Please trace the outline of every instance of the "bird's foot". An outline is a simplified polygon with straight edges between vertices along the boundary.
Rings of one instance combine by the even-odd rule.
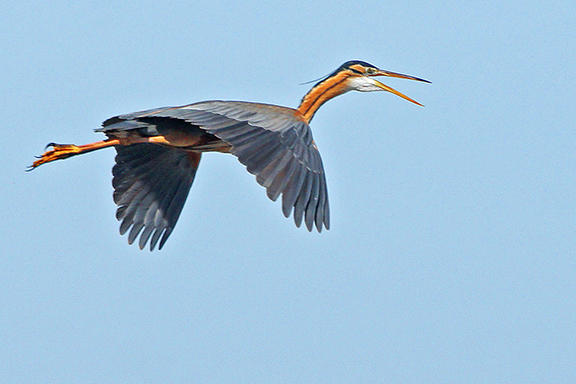
[[[61,159],[64,159],[82,152],[78,146],[71,144],[63,144],[49,143],[46,147],[46,149],[50,148],[52,149],[48,150],[42,155],[38,157],[37,156],[38,160],[34,161],[32,165],[28,167],[28,171],[32,170],[41,165],[50,162]]]

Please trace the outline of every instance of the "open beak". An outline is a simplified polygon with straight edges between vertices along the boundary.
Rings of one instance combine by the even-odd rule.
[[[393,72],[384,70],[380,70],[376,73],[370,75],[370,77],[375,76],[382,76],[393,77],[412,80],[430,83],[430,81],[415,77],[398,73]],[[406,100],[416,104],[420,106],[424,106],[423,105],[394,89],[374,79],[375,85],[384,90],[392,93]]]

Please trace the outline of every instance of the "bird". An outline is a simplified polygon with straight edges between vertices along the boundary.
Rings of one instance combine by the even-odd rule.
[[[354,60],[346,62],[326,76],[318,80],[303,97],[298,108],[292,108],[253,102],[213,100],[174,107],[164,107],[115,116],[104,121],[101,128],[94,131],[105,134],[107,139],[84,145],[49,143],[44,152],[27,170],[32,170],[46,163],[110,147],[116,150],[115,164],[112,169],[113,199],[117,206],[116,217],[120,223],[120,235],[128,234],[128,243],[132,244],[137,238],[140,250],[149,244],[150,250],[162,249],[177,223],[193,182],[203,153],[208,152],[230,153],[236,157],[266,190],[268,197],[274,202],[282,195],[282,212],[287,219],[292,212],[297,228],[303,222],[310,233],[315,225],[317,232],[330,228],[330,213],[325,173],[319,150],[313,138],[310,123],[320,106],[332,98],[353,90],[362,92],[387,91],[417,105],[423,105],[374,78],[379,76],[400,78],[430,83],[428,80],[385,70],[363,61]]]

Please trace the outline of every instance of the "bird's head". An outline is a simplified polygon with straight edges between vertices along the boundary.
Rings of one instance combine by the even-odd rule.
[[[329,76],[338,75],[345,75],[345,80],[342,85],[347,88],[343,92],[354,90],[363,92],[380,91],[387,91],[418,105],[422,105],[421,104],[396,90],[378,81],[374,77],[379,76],[383,76],[400,78],[430,83],[429,81],[419,78],[411,76],[380,69],[368,63],[360,61],[350,61],[345,63]]]
[[[364,92],[379,91],[387,91],[418,105],[423,106],[407,96],[384,84],[373,78],[377,76],[383,76],[400,78],[430,83],[429,81],[419,78],[380,69],[368,63],[361,61],[348,61],[333,72],[319,80],[303,98],[298,109],[304,120],[309,123],[320,106],[327,101],[337,96],[352,90]]]

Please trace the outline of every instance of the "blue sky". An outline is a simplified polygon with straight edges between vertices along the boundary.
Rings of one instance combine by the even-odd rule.
[[[424,2],[420,1],[304,2],[94,2],[27,1],[1,4],[0,87],[3,135],[1,199],[5,218],[0,225],[0,370],[6,382],[134,382],[399,383],[574,382],[576,378],[576,256],[576,174],[574,94],[576,73],[576,6],[571,2]],[[433,85],[388,78],[386,83],[425,105],[424,109],[387,93],[348,93],[322,106],[311,125],[326,168],[331,207],[331,230],[319,234],[296,228],[234,157],[214,153],[204,157],[179,223],[162,251],[151,253],[130,245],[118,233],[111,183],[114,150],[102,151],[47,165],[27,174],[24,170],[49,141],[82,144],[102,139],[92,132],[107,117],[144,109],[214,99],[255,101],[295,107],[309,86],[299,84],[321,77],[349,59],[364,60],[386,69],[429,79]]]

